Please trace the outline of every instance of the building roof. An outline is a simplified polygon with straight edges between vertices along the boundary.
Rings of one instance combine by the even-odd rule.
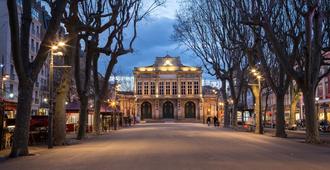
[[[163,57],[156,57],[156,59],[153,65],[146,66],[140,67],[135,67],[134,70],[135,71],[149,72],[160,71],[199,71],[199,72],[201,71],[201,67],[196,67],[183,65],[181,61],[180,57],[173,57],[169,55],[167,55]]]
[[[169,55],[167,55],[163,57],[156,57],[155,63],[151,66],[157,67],[162,66],[184,66],[181,62],[180,57],[173,57]]]

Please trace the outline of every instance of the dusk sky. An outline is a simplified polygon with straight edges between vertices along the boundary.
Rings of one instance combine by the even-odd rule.
[[[144,66],[153,64],[156,56],[161,57],[166,55],[175,56],[180,56],[182,62],[186,65],[197,66],[201,66],[200,60],[178,43],[172,40],[171,37],[174,33],[173,26],[176,21],[176,12],[179,8],[179,0],[167,0],[165,5],[157,9],[146,18],[143,22],[139,23],[138,28],[138,33],[136,41],[134,43],[134,53],[125,55],[120,57],[117,65],[116,66],[116,70],[120,70],[120,73],[131,74],[134,67],[140,66]],[[100,63],[100,72],[103,73],[105,72],[105,65]],[[103,63],[108,60],[105,59],[100,62]]]

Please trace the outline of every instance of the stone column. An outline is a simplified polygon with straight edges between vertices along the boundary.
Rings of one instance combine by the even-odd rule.
[[[136,112],[135,110],[136,116],[141,118],[141,110],[140,103],[138,102],[136,102]]]
[[[181,104],[181,100],[179,99],[177,99],[177,113],[176,118],[178,119],[182,119],[182,115],[181,112],[182,114]]]
[[[157,98],[155,101],[155,119],[160,119],[159,110],[159,101]]]
[[[205,115],[203,112],[203,100],[199,100],[199,104],[198,102],[199,106],[199,114],[197,115],[197,119],[200,120],[202,120],[204,123],[204,119],[205,119],[203,115]]]

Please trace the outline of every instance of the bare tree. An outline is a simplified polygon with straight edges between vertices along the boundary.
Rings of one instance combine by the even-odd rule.
[[[65,10],[63,22],[66,29],[67,33],[65,37],[66,44],[65,51],[64,65],[71,66],[71,68],[64,68],[61,74],[61,78],[59,84],[56,89],[55,101],[54,124],[54,144],[58,146],[65,144],[66,130],[66,107],[65,109],[67,99],[70,94],[69,93],[73,80],[72,75],[74,66],[73,64],[74,58],[80,50],[77,46],[78,42],[78,35],[79,31],[78,29],[79,25],[78,8],[78,0],[72,0],[68,5],[70,6]]]
[[[303,94],[304,100],[306,120],[306,142],[311,143],[320,143],[318,128],[317,114],[315,111],[315,90],[319,81],[329,73],[329,69],[322,73],[319,71],[323,67],[329,65],[325,57],[325,53],[329,50],[329,14],[330,8],[329,1],[323,0],[312,0],[308,1],[300,0],[277,1],[269,0],[262,1],[254,0],[237,1],[236,3],[246,24],[262,28],[265,34],[265,38],[270,45],[271,43],[271,49],[285,72],[296,81]],[[291,59],[295,62],[290,62]]]
[[[290,77],[286,74],[284,70],[281,66],[277,61],[272,53],[268,52],[267,54],[267,47],[262,47],[258,39],[261,36],[257,35],[256,42],[256,51],[255,53],[261,64],[262,72],[266,80],[276,97],[276,134],[274,134],[278,137],[286,137],[287,135],[285,132],[285,108],[284,99],[289,87],[290,81],[291,81]]]
[[[137,34],[137,24],[148,14],[166,1],[155,0],[151,2],[150,6],[147,7],[145,11],[142,11],[142,0],[130,0],[128,1],[115,1],[109,6],[114,7],[118,6],[118,9],[111,8],[112,13],[117,15],[108,16],[112,19],[109,20],[114,20],[118,21],[109,25],[108,32],[108,39],[106,43],[103,47],[99,47],[96,52],[97,53],[93,60],[94,89],[95,93],[94,98],[95,108],[94,125],[94,129],[96,133],[100,133],[100,108],[103,101],[106,100],[109,85],[108,84],[109,80],[114,68],[118,61],[118,57],[133,52],[133,44],[136,38]],[[101,84],[99,84],[98,71],[98,63],[100,56],[102,53],[111,57],[107,67],[105,74],[104,79]],[[129,29],[131,29],[131,34],[127,33]],[[125,45],[125,41],[129,41],[126,44],[126,48]]]
[[[18,6],[16,1],[12,0],[7,0],[7,4],[9,15],[9,22],[11,33],[11,45],[12,55],[16,72],[19,80],[17,111],[13,145],[10,156],[13,157],[28,155],[28,141],[29,135],[30,113],[32,100],[32,96],[34,84],[43,65],[49,53],[49,48],[52,44],[52,42],[55,38],[66,5],[66,0],[49,1],[52,16],[47,30],[45,34],[36,58],[30,63],[29,58],[30,26],[32,19],[31,11],[32,9],[32,0],[26,0],[22,1],[22,11],[21,21],[19,22]]]
[[[300,92],[297,86],[292,81],[290,84],[290,96],[291,100],[290,109],[289,128],[292,129],[296,124],[296,116],[297,104],[301,96]]]
[[[237,50],[226,35],[231,33],[229,30],[229,24],[226,15],[233,17],[229,12],[223,10],[219,1],[207,1],[206,3],[203,1],[195,0],[191,2],[187,2],[186,7],[177,17],[178,22],[175,26],[175,39],[181,42],[190,48],[202,61],[205,68],[209,74],[217,77],[222,83],[221,92],[224,100],[225,120],[225,127],[229,127],[230,124],[235,127],[237,126],[237,108],[243,86],[247,83],[244,82],[244,77],[247,67],[247,61],[241,50]],[[230,117],[228,109],[227,82],[229,87],[232,101],[233,101],[233,109],[232,114]]]

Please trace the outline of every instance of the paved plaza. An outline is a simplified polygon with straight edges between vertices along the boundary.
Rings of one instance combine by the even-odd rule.
[[[267,169],[297,169],[301,170],[306,169],[314,170],[323,169],[329,169],[330,165],[330,147],[310,145],[293,140],[264,136],[243,132],[236,132],[232,130],[219,128],[209,127],[201,124],[185,123],[154,123],[152,124],[143,124],[137,125],[131,128],[123,129],[104,135],[96,137],[91,137],[79,143],[64,147],[59,147],[51,150],[36,148],[32,148],[31,151],[34,155],[15,159],[11,159],[0,162],[0,170],[6,170],[15,169],[19,170],[26,169],[39,169],[43,170],[54,169],[64,170],[75,169],[93,169],[97,170],[104,169],[112,170],[139,169],[144,170],[151,169],[155,170],[184,169],[254,169],[266,170]]]

